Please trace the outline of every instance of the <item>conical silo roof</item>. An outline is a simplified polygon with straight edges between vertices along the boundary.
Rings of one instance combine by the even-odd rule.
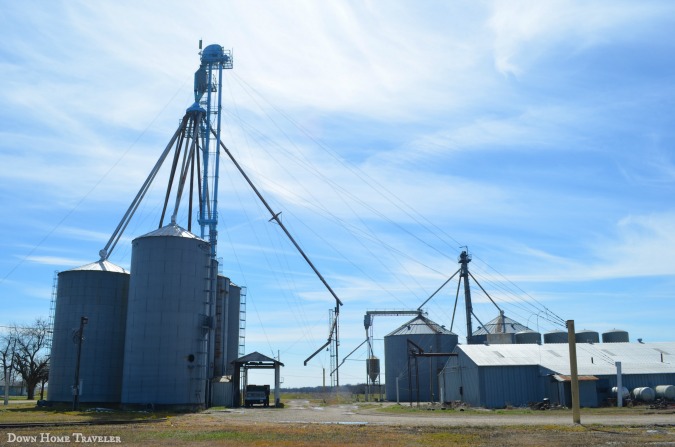
[[[125,269],[110,262],[106,260],[98,261],[78,267],[66,271],[102,271],[120,273],[128,273]]]
[[[164,236],[173,237],[181,237],[185,238],[202,239],[185,229],[177,225],[172,223],[146,234],[139,237],[139,238],[148,237],[160,237]]]
[[[438,334],[456,335],[444,327],[421,315],[418,316],[409,321],[390,333],[386,335],[386,337],[400,335],[407,335]]]
[[[500,314],[495,318],[473,332],[473,336],[500,333],[515,333],[523,331],[531,331],[531,329],[510,318]]]

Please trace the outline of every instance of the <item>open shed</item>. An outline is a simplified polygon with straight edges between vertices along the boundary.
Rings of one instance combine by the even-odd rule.
[[[274,405],[279,407],[280,401],[280,367],[285,366],[281,362],[266,356],[256,351],[239,358],[232,362],[234,365],[233,386],[234,394],[234,406],[237,407],[241,406],[241,391],[246,388],[249,369],[274,369]]]

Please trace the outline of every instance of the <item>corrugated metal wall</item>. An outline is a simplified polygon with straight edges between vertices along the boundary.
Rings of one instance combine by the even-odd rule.
[[[233,386],[232,382],[217,382],[212,384],[212,406],[218,406],[233,407],[234,398],[233,397]]]
[[[528,403],[541,401],[545,396],[544,384],[540,375],[538,366],[498,366],[494,367],[479,367],[479,378],[481,385],[481,406],[489,408],[499,408],[509,406],[519,407],[528,405]]]
[[[510,405],[515,407],[526,405],[530,402],[541,401],[546,395],[548,391],[545,385],[551,378],[543,376],[538,366],[505,366],[477,367],[466,354],[460,350],[458,356],[449,360],[439,378],[443,383],[447,402],[461,401],[475,407],[502,408]]]

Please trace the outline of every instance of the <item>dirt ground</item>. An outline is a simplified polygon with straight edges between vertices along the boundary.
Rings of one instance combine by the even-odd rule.
[[[409,424],[417,426],[478,426],[539,425],[574,425],[570,411],[554,411],[538,412],[533,415],[513,414],[493,414],[494,412],[486,411],[481,413],[453,411],[449,412],[439,410],[411,413],[385,413],[379,410],[382,406],[398,405],[394,403],[371,405],[364,404],[318,405],[308,400],[297,399],[285,402],[286,407],[281,411],[271,408],[247,408],[205,411],[206,414],[219,415],[228,419],[253,422],[284,423],[340,424],[385,425],[393,426],[403,424]],[[582,414],[581,424],[586,425],[626,426],[637,425],[643,426],[660,425],[669,426],[675,431],[675,411],[661,413],[639,414],[626,412],[625,415],[612,413]]]
[[[539,446],[675,446],[675,411],[582,411],[582,425],[573,424],[569,410],[533,412],[515,411],[497,412],[489,411],[427,410],[409,411],[405,409],[382,411],[382,407],[397,404],[375,404],[351,403],[328,405],[312,400],[296,399],[286,401],[283,409],[267,408],[213,409],[198,413],[170,414],[154,423],[128,423],[87,426],[57,425],[46,427],[11,428],[0,434],[0,446],[62,446],[82,444],[140,446],[146,447],[199,446],[259,446],[292,447],[317,446],[323,447],[344,446],[391,447],[414,446],[506,446],[530,447]]]

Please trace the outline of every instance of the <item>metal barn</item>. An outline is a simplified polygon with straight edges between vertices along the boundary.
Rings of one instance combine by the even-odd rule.
[[[457,356],[449,359],[439,377],[445,402],[462,401],[473,406],[491,408],[502,408],[508,406],[522,406],[548,398],[552,404],[571,405],[570,386],[569,345],[563,343],[542,345],[524,344],[514,345],[458,345],[456,350]],[[578,373],[580,377],[580,406],[595,407],[602,405],[612,396],[611,389],[617,386],[616,362],[622,362],[622,385],[630,390],[640,387],[652,387],[675,384],[675,343],[671,342],[652,343],[577,344]]]

